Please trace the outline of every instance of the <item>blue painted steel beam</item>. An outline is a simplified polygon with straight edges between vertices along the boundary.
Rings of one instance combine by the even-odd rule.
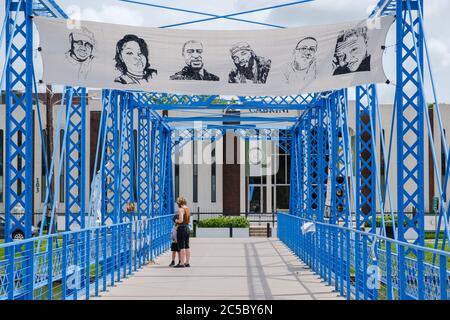
[[[67,19],[69,18],[62,8],[53,0],[35,0],[33,6],[33,14],[39,16],[46,16],[63,19]]]
[[[301,104],[299,105],[295,104],[291,105],[275,104],[267,104],[259,102],[257,103],[237,104],[233,105],[191,105],[187,104],[183,105],[156,105],[151,107],[151,109],[157,111],[161,111],[165,110],[170,111],[186,110],[195,111],[203,110],[207,112],[210,110],[250,110],[256,112],[273,111],[277,111],[281,112],[295,110],[302,111],[307,109],[313,106],[313,104]]]
[[[120,113],[121,115],[120,130],[120,153],[119,159],[120,167],[120,186],[117,190],[120,194],[120,210],[119,221],[124,222],[129,221],[133,218],[127,210],[127,205],[134,202],[134,176],[133,172],[134,164],[134,142],[133,119],[133,106],[130,102],[130,94],[122,92],[120,94]]]
[[[359,230],[364,226],[370,229],[370,233],[376,233],[376,178],[375,174],[376,170],[376,149],[372,142],[378,139],[372,136],[372,132],[376,132],[375,112],[376,110],[376,92],[375,85],[369,85],[367,86],[358,86],[356,89],[356,133],[355,160],[357,176],[356,183],[356,226]]]
[[[315,94],[309,94],[293,96],[243,96],[230,99],[225,99],[218,96],[165,94],[159,93],[147,93],[141,92],[137,94],[138,108],[146,107],[155,111],[168,110],[210,110],[241,110],[246,109],[263,111],[280,110],[304,110],[310,107],[314,106],[317,98]]]
[[[119,156],[120,152],[119,147],[119,137],[118,133],[119,129],[119,117],[118,113],[119,109],[118,96],[118,92],[111,90],[103,90],[103,115],[105,118],[103,128],[100,128],[103,137],[102,142],[102,154],[105,158],[103,162],[101,170],[102,174],[102,218],[102,225],[115,224],[119,222],[119,213],[118,215],[119,201],[118,184],[120,172]]]
[[[11,47],[11,54],[6,62],[6,71],[5,86],[7,94],[6,99],[6,106],[5,155],[6,159],[5,168],[5,217],[6,221],[5,230],[5,242],[11,242],[13,233],[21,231],[27,238],[31,237],[31,227],[33,210],[32,206],[33,200],[33,182],[32,178],[33,158],[33,110],[32,99],[33,77],[32,73],[33,53],[32,49],[33,44],[32,23],[31,16],[32,0],[20,1],[11,1],[11,6],[6,6],[5,18],[7,19],[6,30],[6,48]],[[13,14],[16,10],[19,4],[19,16],[15,25]]]
[[[73,94],[72,99],[67,99],[66,110],[66,121],[68,121],[66,139],[65,170],[65,227],[66,231],[85,227],[86,213],[86,195],[85,188],[86,164],[86,88],[73,88]]]
[[[355,161],[356,183],[355,203],[356,211],[356,226],[357,230],[365,230],[372,234],[376,234],[376,174],[376,150],[373,141],[376,141],[376,137],[371,137],[376,130],[375,114],[376,108],[376,92],[375,85],[369,85],[356,87],[356,108]],[[367,269],[369,266],[367,262],[361,263],[363,256],[367,255],[368,245],[373,245],[358,235],[356,235],[355,244],[355,263],[356,287],[355,299],[374,299],[376,292],[367,288]]]
[[[198,11],[182,9],[173,7],[159,5],[143,2],[131,0],[120,0],[121,2],[125,2],[153,7],[163,9],[206,16],[210,17],[208,18],[196,20],[180,23],[163,26],[160,28],[167,28],[208,21],[220,19],[226,19],[249,23],[263,25],[271,27],[282,28],[284,27],[271,24],[263,23],[249,20],[233,18],[236,16],[263,11],[296,5],[313,1],[314,0],[302,0],[283,4],[266,7],[257,9],[249,10],[231,14],[221,16],[202,12]]]
[[[139,220],[142,217],[150,218],[150,177],[148,168],[151,160],[150,139],[151,122],[150,111],[144,108],[139,110],[138,131],[139,138],[138,141],[138,194],[137,203]]]
[[[238,121],[241,122],[296,122],[298,118],[294,117],[255,117],[223,116],[218,117],[164,117],[164,121],[168,123],[173,122],[234,122]]]
[[[396,0],[380,0],[377,4],[376,6],[369,16],[370,18],[387,15],[395,15],[396,13],[396,7],[397,3]]]
[[[425,209],[424,170],[425,144],[424,118],[423,96],[419,73],[423,74],[423,33],[422,22],[416,9],[408,8],[404,4],[416,3],[417,9],[417,1],[409,1],[397,0],[396,28],[397,36],[397,77],[396,81],[397,95],[397,125],[397,175],[398,237],[399,241],[406,241],[408,231],[416,235],[413,243],[420,246],[424,246],[424,213]],[[424,280],[423,252],[410,249],[406,250],[400,246],[399,251],[399,295],[401,299],[406,299],[416,295],[420,300],[423,296]],[[411,288],[407,286],[408,275],[405,266],[407,256],[417,259],[417,286]],[[416,55],[415,47],[419,48]]]
[[[6,2],[5,12],[6,26],[6,48],[11,48],[11,53],[5,62],[6,66],[5,83],[6,94],[5,123],[5,188],[4,192],[5,198],[5,242],[11,242],[14,233],[21,231],[26,238],[31,238],[33,207],[33,103],[33,66],[33,28],[31,16],[32,12],[32,0]],[[29,292],[28,299],[33,299],[33,282],[34,266],[33,262],[34,250],[33,243],[28,243],[22,247],[18,248],[16,252],[23,250],[27,258],[22,267],[26,277],[24,285]],[[18,9],[18,17],[17,22],[11,15]],[[8,248],[5,255],[16,256]],[[15,285],[14,277],[11,277],[13,285]]]

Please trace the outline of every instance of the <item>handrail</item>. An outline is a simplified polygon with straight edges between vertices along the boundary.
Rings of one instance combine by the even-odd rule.
[[[289,214],[283,213],[276,213],[283,215],[305,221],[314,223],[318,225],[339,229],[346,231],[353,232],[357,234],[370,237],[374,237],[374,241],[377,239],[408,247],[412,249],[421,250],[436,254],[445,256],[450,258],[450,252],[420,246],[406,242],[404,242],[379,235],[370,233],[363,231],[355,229],[345,227],[337,225],[320,222],[305,218]]]
[[[118,227],[120,226],[132,224],[141,221],[151,220],[155,220],[168,217],[173,215],[165,215],[150,217],[145,217],[145,219],[132,221],[123,222],[115,224],[108,225],[104,225],[92,227],[88,227],[83,229],[78,230],[66,231],[52,234],[44,235],[37,237],[30,238],[19,241],[0,244],[0,249],[20,245],[22,245],[40,240],[44,240],[56,237],[65,236],[88,231],[102,230],[106,228]]]

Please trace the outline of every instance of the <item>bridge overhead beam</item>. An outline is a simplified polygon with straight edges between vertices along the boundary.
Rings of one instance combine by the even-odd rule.
[[[208,18],[194,20],[170,25],[161,26],[161,28],[168,28],[185,25],[220,19],[225,19],[254,24],[278,28],[283,28],[285,27],[276,25],[249,20],[237,18],[234,17],[242,15],[275,9],[296,5],[313,1],[315,0],[302,0],[260,8],[249,10],[239,12],[225,15],[218,15],[197,11],[178,8],[167,6],[152,4],[145,2],[138,1],[134,0],[121,0],[119,1],[140,5],[148,6],[157,8],[162,9],[187,13],[206,16]]]
[[[163,121],[167,123],[196,122],[258,122],[262,123],[269,122],[280,122],[278,123],[286,122],[290,122],[295,123],[298,118],[296,117],[275,117],[277,118],[269,117],[252,117],[244,116],[240,117],[236,116],[224,116],[214,117],[165,117]]]
[[[183,95],[156,93],[139,93],[135,95],[139,103],[139,108],[149,108],[156,111],[169,110],[200,110],[204,109],[211,110],[242,110],[246,109],[279,110],[304,110],[314,105],[316,101],[316,95],[310,94],[291,96],[244,96],[228,98],[213,95],[209,96],[201,95]]]

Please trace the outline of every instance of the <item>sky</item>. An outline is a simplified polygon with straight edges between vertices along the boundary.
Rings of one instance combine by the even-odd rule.
[[[150,4],[172,7],[218,15],[224,15],[287,3],[290,0],[135,0],[55,0],[70,16],[76,16],[83,20],[88,20],[137,26],[160,27],[195,20],[209,18],[203,15],[169,10],[132,3],[133,1]],[[315,0],[306,3],[237,16],[239,18],[287,27],[328,24],[366,18],[378,0]],[[438,101],[442,103],[450,103],[450,20],[447,15],[450,10],[450,0],[424,0],[424,13],[426,38],[431,60]],[[230,29],[261,29],[270,27],[223,19],[209,21],[175,27],[189,29],[211,29],[215,30]],[[395,83],[395,40],[393,27],[388,36],[386,54],[384,63],[387,76]],[[379,99],[381,103],[392,103],[394,98],[394,85],[379,85]],[[427,69],[425,73],[427,101],[434,101]],[[3,22],[4,6],[0,6],[0,17]],[[36,62],[36,73],[40,72],[40,61]],[[4,53],[0,60],[3,67]],[[350,90],[350,99],[354,96]],[[4,51],[4,43],[0,49]]]

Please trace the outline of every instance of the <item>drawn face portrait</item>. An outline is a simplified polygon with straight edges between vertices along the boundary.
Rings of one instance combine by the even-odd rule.
[[[347,62],[347,66],[351,72],[355,72],[359,67],[367,55],[367,51],[366,42],[362,35],[355,35],[346,39],[346,40],[342,45],[340,52],[341,57]]]
[[[298,43],[295,49],[294,54],[294,63],[295,69],[301,71],[307,69],[311,64],[314,61],[317,50],[318,45],[316,40],[312,38],[305,38]]]
[[[92,40],[88,38],[78,34],[70,34],[71,49],[72,55],[74,58],[80,62],[86,61],[92,54],[94,46],[93,45]]]
[[[138,42],[134,41],[129,41],[123,45],[121,53],[121,57],[128,71],[129,72],[135,74],[142,74],[147,64],[147,57],[143,53]]]
[[[236,66],[243,67],[247,67],[252,57],[252,55],[251,51],[247,50],[239,50],[235,52],[234,52],[232,56],[232,58]]]
[[[367,27],[360,28],[352,29],[341,32],[338,38],[336,49],[333,61],[334,69],[334,75],[346,74],[355,72],[370,71],[370,61],[371,57],[368,51],[368,42]]]
[[[139,84],[143,81],[148,82],[150,78],[157,74],[157,70],[151,68],[149,60],[149,47],[145,40],[133,34],[128,34],[118,41],[116,47],[116,54],[114,59],[116,62],[116,69],[122,74],[113,81],[115,82],[125,84]]]
[[[185,46],[183,53],[183,57],[184,57],[186,65],[196,70],[198,70],[202,69],[204,64],[202,55],[203,53],[203,46],[201,43],[197,42],[188,42]]]

